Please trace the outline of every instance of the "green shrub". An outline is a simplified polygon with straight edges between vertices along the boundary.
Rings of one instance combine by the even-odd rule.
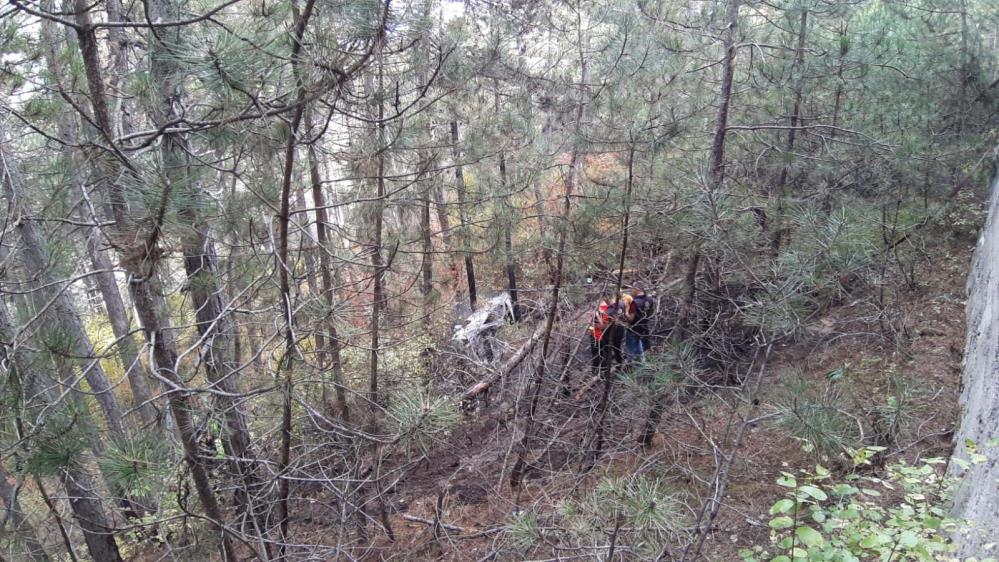
[[[812,561],[857,562],[864,560],[933,562],[944,559],[954,549],[950,537],[963,523],[947,516],[947,508],[954,486],[953,480],[940,475],[938,467],[946,462],[941,458],[923,460],[915,466],[904,463],[890,465],[884,477],[852,475],[839,479],[819,464],[813,472],[803,471],[798,474],[783,472],[777,483],[788,490],[770,509],[771,544],[742,549],[739,554],[744,562],[787,562]],[[865,465],[881,448],[869,447],[854,452],[854,462]]]

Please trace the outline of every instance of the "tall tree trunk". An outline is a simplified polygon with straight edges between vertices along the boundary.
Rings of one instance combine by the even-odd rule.
[[[727,25],[723,41],[725,52],[721,89],[719,95],[720,102],[710,155],[708,185],[711,194],[720,187],[724,179],[724,165],[725,143],[731,100],[737,51],[736,46],[740,0],[728,0]],[[681,343],[687,336],[688,326],[695,302],[697,289],[696,285],[698,270],[702,261],[701,242],[697,241],[687,266],[685,277],[685,296],[671,339],[675,346]],[[665,407],[666,393],[659,392],[654,397],[642,431],[637,439],[645,449],[651,446]]]
[[[293,429],[292,410],[294,383],[293,361],[297,352],[294,333],[294,314],[290,284],[289,235],[291,187],[299,130],[306,103],[306,86],[299,67],[305,33],[315,5],[315,0],[306,0],[304,8],[299,14],[297,4],[293,4],[294,23],[290,60],[296,88],[296,107],[293,114],[284,155],[284,163],[281,190],[280,213],[278,217],[279,232],[277,257],[284,322],[284,332],[285,347],[280,369],[284,372],[283,383],[282,427],[278,469],[277,521],[279,533],[279,559],[284,560],[287,553],[288,541],[290,485],[288,472],[290,468],[290,452]]]
[[[519,311],[516,271],[516,264],[514,256],[512,239],[514,222],[512,216],[513,208],[511,204],[511,195],[507,193],[508,187],[507,163],[505,150],[500,148],[498,166],[499,170],[500,188],[504,203],[504,217],[502,226],[507,284],[507,288],[512,304],[514,320],[519,322]],[[498,119],[500,115],[499,92],[498,79],[494,79],[494,112]],[[504,144],[502,137],[499,143]]]
[[[623,276],[629,242],[630,216],[631,201],[634,177],[635,141],[631,139],[628,154],[627,173],[622,230],[621,250],[615,292],[616,306],[619,302],[619,298],[623,285]],[[589,465],[593,465],[602,453],[604,434],[604,424],[612,390],[614,376],[610,371],[605,371],[604,389],[598,406],[594,445]]]
[[[572,147],[569,165],[565,175],[562,214],[558,223],[558,242],[554,268],[551,273],[552,283],[551,300],[547,310],[540,355],[532,382],[531,399],[522,436],[516,447],[517,456],[510,475],[510,487],[519,493],[521,484],[527,464],[526,457],[536,421],[536,413],[543,385],[554,323],[557,316],[564,272],[565,252],[569,229],[568,225],[571,211],[571,203],[577,180],[582,138],[582,126],[587,98],[586,84],[588,75],[587,57],[580,11],[577,4],[577,46],[579,50],[580,78],[578,85],[575,118],[570,142]]]
[[[70,503],[70,508],[79,524],[89,551],[94,561],[122,562],[121,556],[110,524],[99,497],[93,493],[94,479],[79,459],[71,459],[63,471],[63,480]],[[0,349],[4,363],[14,385],[19,388],[30,388],[32,393],[41,397],[46,404],[55,405],[59,403],[59,397],[52,391],[52,387],[41,373],[28,369],[29,363],[16,345],[16,330],[5,304],[0,303],[0,335],[5,343]],[[8,177],[12,166],[8,156],[0,151],[5,163],[4,177]],[[25,439],[19,417],[15,422],[18,436]],[[71,543],[69,546],[71,558],[75,558]],[[6,483],[6,474],[0,474],[0,478]],[[78,398],[69,397],[71,402],[79,402]],[[8,342],[13,342],[8,349]]]
[[[462,248],[470,306],[474,310],[477,303],[476,281],[472,254],[470,250],[471,240],[467,206],[467,188],[461,162],[461,151],[459,147],[459,130],[457,120],[452,120],[450,124],[450,130],[455,171],[455,180],[461,231],[460,237]]]
[[[733,85],[737,47],[736,42],[738,27],[738,17],[741,0],[728,0],[727,25],[724,33],[723,44],[725,55],[723,62],[723,68],[722,81],[719,98],[719,107],[710,155],[709,171],[712,187],[717,188],[722,182],[724,178],[725,166],[724,158],[725,152],[725,144]]]
[[[434,307],[433,298],[433,247],[431,221],[432,182],[424,177],[422,183],[420,206],[420,227],[422,247],[421,264],[421,281],[420,290],[423,303],[422,320],[424,331],[429,334],[432,329],[432,312]],[[421,158],[422,165],[429,167],[433,161],[428,157]]]
[[[771,253],[776,258],[780,252],[784,230],[784,208],[786,196],[785,191],[789,167],[788,160],[792,157],[796,139],[797,128],[799,124],[803,97],[805,44],[807,33],[808,9],[803,7],[800,16],[795,60],[791,72],[795,75],[794,82],[794,99],[792,111],[789,120],[790,127],[788,131],[785,147],[785,156],[776,190],[778,201],[775,220],[775,227],[771,235]]]
[[[116,340],[116,345],[137,410],[144,426],[151,428],[159,427],[159,419],[152,401],[152,395],[147,381],[150,377],[139,358],[138,349],[133,336],[126,307],[113,272],[113,264],[104,249],[100,247],[100,233],[94,228],[87,237],[87,250],[96,273],[93,277],[102,296],[109,321]]]
[[[379,54],[377,77],[377,107],[376,111],[378,144],[376,148],[375,207],[373,233],[371,245],[372,287],[372,308],[370,320],[370,334],[371,342],[369,368],[369,398],[372,410],[376,415],[380,405],[379,388],[380,318],[384,300],[383,289],[383,258],[382,254],[385,186],[385,152],[389,149],[385,144],[385,139],[383,75],[384,70],[381,57]]]
[[[959,0],[960,24],[960,61],[959,84],[958,115],[958,126],[957,133],[959,137],[964,134],[967,119],[968,105],[968,83],[971,78],[970,55],[968,43],[969,35],[967,4],[967,0]]]
[[[849,41],[846,24],[842,23],[838,34],[839,42],[838,58],[836,76],[836,87],[834,95],[834,101],[832,117],[832,128],[830,132],[830,140],[835,140],[839,126],[843,95],[844,95],[844,83],[843,76],[845,65],[845,58],[849,48]],[[823,212],[827,215],[831,214],[832,206],[832,191],[827,183],[821,206]]]
[[[123,415],[109,379],[101,366],[78,313],[67,292],[67,284],[56,279],[50,271],[52,262],[43,233],[34,220],[24,217],[24,203],[21,198],[27,189],[20,177],[12,156],[7,150],[7,132],[0,129],[0,170],[3,193],[8,198],[12,216],[16,217],[15,228],[22,245],[22,261],[29,274],[38,284],[38,291],[48,303],[49,311],[45,312],[66,336],[66,350],[56,350],[77,363],[102,411],[109,431],[116,438],[126,437],[122,421]]]
[[[87,252],[94,270],[92,278],[102,296],[109,321],[116,339],[116,346],[138,413],[144,426],[155,427],[159,418],[151,401],[151,394],[148,382],[149,375],[138,358],[138,351],[129,324],[127,310],[114,276],[112,263],[106,252],[100,245],[100,228],[94,227],[87,235]],[[79,126],[72,114],[66,113],[58,121],[59,136],[67,144],[62,147],[62,156],[68,169],[75,170],[84,165],[77,157],[73,145],[79,143]],[[46,65],[52,77],[56,80],[64,75],[64,66],[59,48],[62,44],[56,31],[54,21],[42,21],[41,35],[47,46],[45,53]],[[115,44],[112,49],[117,71],[113,74],[124,76],[126,63],[123,51],[123,30],[115,27],[111,32]],[[108,0],[108,17],[115,21],[122,21],[120,0]],[[92,208],[84,211],[84,219],[90,219],[97,224],[104,213]],[[75,39],[67,28],[63,38],[69,46],[75,48]],[[62,94],[79,103],[81,97],[68,92]],[[81,185],[80,189],[86,201],[90,203],[86,187]],[[71,11],[71,2],[64,0],[63,4],[66,11]],[[62,90],[62,86],[57,83],[56,88]],[[46,0],[47,5],[53,0]]]
[[[336,401],[336,408],[344,420],[350,420],[342,369],[341,345],[334,315],[335,294],[328,236],[328,219],[325,196],[314,141],[308,145],[307,152],[312,195],[316,216],[316,224],[322,296],[326,305],[325,318],[325,346],[320,353],[321,369],[325,372],[327,357],[332,374]],[[307,126],[310,130],[314,128],[311,110],[307,115]],[[323,396],[324,408],[328,405],[325,381],[323,387]]]
[[[170,191],[180,193],[183,202],[178,213],[187,225],[180,238],[188,290],[193,305],[206,377],[213,387],[222,392],[212,394],[213,410],[220,412],[224,425],[221,437],[229,471],[238,482],[235,492],[236,505],[244,517],[250,517],[254,511],[251,501],[262,485],[256,472],[254,451],[243,406],[239,398],[238,370],[235,362],[231,318],[223,299],[217,253],[204,209],[209,208],[202,188],[192,174],[189,155],[192,151],[186,138],[177,133],[164,133],[160,140],[160,151],[164,177]],[[171,43],[179,44],[181,29],[177,27],[148,34],[151,62],[150,74],[158,88],[155,106],[151,108],[154,124],[162,127],[181,118],[177,108],[183,103],[184,88],[180,80],[181,73]],[[146,4],[151,17],[165,21],[181,19],[181,11],[174,0],[155,0]],[[262,519],[257,523],[264,528]]]
[[[72,460],[70,466],[65,469],[62,479],[72,510],[80,526],[91,556],[95,561],[106,562],[123,562],[113,534],[113,529],[109,527],[106,515],[101,504],[99,493],[95,489],[95,481],[91,474]]]
[[[462,299],[461,275],[451,228],[447,207],[447,203],[440,185],[435,185],[430,188],[433,196],[438,220],[444,245],[444,249],[449,259],[449,272],[453,289],[453,302],[452,319],[458,317]]]
[[[511,300],[514,321],[520,321],[520,308],[518,302],[518,289],[516,273],[516,262],[513,247],[513,217],[508,215],[514,211],[509,201],[510,197],[506,195],[506,212],[508,216],[504,217],[503,231],[505,263],[505,267],[507,279],[507,290]],[[507,190],[507,168],[505,154],[501,152],[499,158],[499,166],[501,190]]]
[[[220,549],[224,559],[235,559],[229,536],[225,529],[221,510],[214,495],[206,467],[200,458],[195,433],[193,417],[194,408],[190,398],[184,391],[184,384],[175,371],[178,358],[176,348],[167,323],[160,317],[151,285],[155,278],[155,265],[158,249],[159,227],[155,225],[149,233],[140,232],[128,209],[122,186],[115,180],[119,172],[131,173],[130,164],[119,151],[112,154],[117,160],[117,164],[105,157],[101,158],[100,185],[105,190],[115,223],[115,240],[124,247],[122,263],[130,275],[129,288],[139,321],[152,348],[156,374],[170,387],[168,397],[197,493],[206,517],[221,535]],[[113,137],[97,42],[89,11],[90,6],[83,0],[74,0],[77,37],[83,60],[94,122],[102,138],[109,142],[109,147],[114,151]],[[172,15],[163,18],[163,7],[158,1],[147,4],[151,17],[168,21],[176,18]],[[162,196],[161,205],[165,203],[170,194],[168,185]]]

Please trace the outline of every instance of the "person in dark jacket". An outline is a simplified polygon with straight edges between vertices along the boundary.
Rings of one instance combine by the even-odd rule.
[[[645,290],[640,288],[635,288],[632,292],[631,314],[632,318],[631,328],[641,342],[643,352],[648,351],[651,347],[651,326],[652,320],[655,310],[655,298],[647,294]]]

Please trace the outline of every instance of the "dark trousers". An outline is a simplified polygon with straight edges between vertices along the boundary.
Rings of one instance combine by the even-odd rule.
[[[632,329],[641,341],[643,346],[643,350],[647,352],[650,350],[652,342],[650,332],[651,332],[648,320],[640,320],[633,325]]]
[[[591,355],[591,367],[594,373],[608,377],[615,361],[619,364],[623,363],[623,342],[624,332],[622,326],[612,326],[604,331],[600,340],[596,340],[591,333],[590,341]]]

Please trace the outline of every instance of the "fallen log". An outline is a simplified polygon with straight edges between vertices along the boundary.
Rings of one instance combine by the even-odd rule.
[[[423,518],[408,514],[403,514],[402,518],[407,521],[421,523],[432,527],[438,525],[447,530],[458,532],[465,534],[470,534],[474,532],[456,525],[448,524],[438,521],[435,522],[433,519]]]
[[[486,536],[500,532],[506,528],[502,526],[478,530],[469,529],[452,524],[448,524],[438,521],[436,522],[432,519],[420,517],[408,514],[403,514],[402,518],[406,521],[423,524],[432,527],[436,525],[446,530],[461,533],[461,535],[451,535],[447,538],[454,539],[473,539]]]
[[[545,323],[540,323],[532,335],[510,359],[497,369],[463,393],[461,397],[462,401],[468,401],[475,398],[490,388],[493,384],[507,376],[511,372],[529,355],[543,335]]]

